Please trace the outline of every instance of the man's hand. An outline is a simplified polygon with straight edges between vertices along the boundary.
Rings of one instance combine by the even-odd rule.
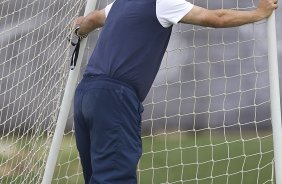
[[[106,18],[104,9],[100,10],[95,10],[87,15],[88,16],[81,16],[77,18],[70,24],[69,29],[70,27],[73,32],[79,25],[79,30],[77,31],[77,35],[79,36],[86,35],[95,29],[103,26],[105,22]]]
[[[82,35],[78,33],[80,29],[80,26],[83,25],[83,21],[84,22],[86,18],[83,16],[81,16],[77,18],[71,23],[71,30],[75,32],[74,33],[80,38],[84,38],[87,37],[88,33],[87,33],[83,35]]]
[[[67,27],[69,30],[73,31],[76,27],[81,25],[85,18],[84,16],[81,16],[77,18],[70,23]]]
[[[79,16],[81,17],[76,18],[73,23],[75,25],[73,26],[78,25],[82,24],[83,20],[84,22],[85,17],[83,16]]]
[[[278,0],[260,0],[258,5],[257,10],[258,14],[262,16],[263,18],[267,18],[268,17],[272,14],[273,10],[274,10],[278,8]]]
[[[244,11],[225,9],[209,10],[198,6],[194,6],[190,12],[189,12],[182,18],[180,22],[184,23],[197,25],[209,27],[220,28],[233,27],[242,25],[259,21],[270,16],[273,11],[274,10],[278,7],[277,0],[260,0],[259,4],[256,10]]]

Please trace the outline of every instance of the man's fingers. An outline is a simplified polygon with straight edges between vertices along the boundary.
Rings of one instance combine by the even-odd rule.
[[[68,29],[72,29],[72,23],[69,23],[66,28]]]
[[[69,30],[73,30],[75,25],[74,21],[72,21],[66,25],[66,28]]]
[[[70,20],[72,21],[68,24],[67,24],[66,28],[70,30],[73,30],[76,26],[77,25],[81,24],[82,20],[83,22],[84,17],[82,16],[77,18],[73,20]]]
[[[278,7],[278,0],[273,0],[274,4],[273,6],[276,10]]]

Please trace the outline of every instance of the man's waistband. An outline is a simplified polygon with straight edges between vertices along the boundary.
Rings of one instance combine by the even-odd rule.
[[[111,77],[106,75],[98,75],[86,74],[84,75],[82,80],[100,81],[111,82],[109,83],[120,85],[125,87],[131,90],[138,99],[137,95],[136,90],[130,85],[125,82],[122,81]]]

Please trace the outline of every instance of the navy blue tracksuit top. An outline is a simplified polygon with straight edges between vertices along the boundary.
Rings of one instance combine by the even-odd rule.
[[[143,101],[149,91],[158,71],[164,54],[168,44],[172,29],[172,26],[168,28],[164,28],[159,22],[156,16],[156,0],[116,0],[109,13],[104,26],[88,64],[85,73],[89,75],[105,75],[109,77],[126,83],[134,89],[140,101]]]

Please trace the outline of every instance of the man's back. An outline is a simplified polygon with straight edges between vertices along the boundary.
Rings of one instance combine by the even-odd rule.
[[[171,32],[171,28],[164,28],[159,22],[156,16],[156,0],[146,0],[142,1],[134,0],[117,0],[113,5],[104,26],[98,42],[87,67],[86,74],[97,75],[106,75],[112,78],[125,82],[134,88],[139,99],[143,101],[147,94],[156,75],[169,40]]]

